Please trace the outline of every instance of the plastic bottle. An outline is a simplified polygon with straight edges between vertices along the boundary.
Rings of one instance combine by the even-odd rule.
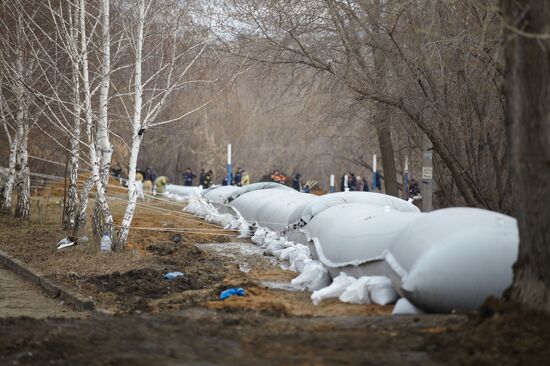
[[[111,252],[112,241],[107,232],[104,232],[101,240],[100,251],[103,252]]]

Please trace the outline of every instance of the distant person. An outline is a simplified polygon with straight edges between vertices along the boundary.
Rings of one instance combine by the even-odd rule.
[[[298,190],[296,191],[301,191],[302,189],[301,183],[300,178],[301,180],[301,175],[300,173],[296,173],[295,177],[293,178],[292,185],[293,189]]]
[[[382,173],[378,172],[376,174],[376,191],[378,191],[382,192],[381,181],[381,174]]]
[[[196,175],[192,173],[190,168],[188,167],[184,173],[182,174],[184,182],[184,186],[191,186],[193,185],[193,181],[196,176]]]
[[[156,173],[152,167],[147,167],[145,173],[144,180],[146,181],[148,180],[152,182],[152,183],[155,182],[156,178],[157,178]]]
[[[226,186],[231,185],[231,184],[234,180],[233,175],[231,174],[227,175],[225,175],[222,181],[222,186]]]
[[[165,191],[165,187],[168,182],[168,178],[165,176],[158,176],[160,177],[156,178],[154,183],[156,188],[156,195],[162,195]]]
[[[238,168],[234,178],[234,185],[241,187],[242,185],[242,173],[241,168]]]
[[[420,194],[420,190],[418,184],[415,180],[416,179],[411,179],[411,181],[409,185],[409,198],[412,198],[419,195]]]
[[[242,173],[241,184],[243,186],[245,186],[250,184],[250,179],[249,175],[247,171],[243,169]]]
[[[203,187],[204,187],[204,183],[205,175],[206,174],[204,169],[202,169],[200,170],[199,179],[199,185]]]
[[[350,191],[355,191],[356,189],[356,178],[354,173],[350,172],[348,176],[348,186]]]
[[[359,176],[357,176],[356,179],[356,185],[355,190],[358,191],[363,191],[364,189],[364,183],[363,179]]]
[[[208,187],[209,189],[212,184],[213,173],[212,170],[209,170],[209,171],[205,173],[203,184],[203,188],[207,189]]]
[[[111,169],[112,175],[112,176],[116,178],[120,178],[122,173],[122,169],[118,164]]]
[[[271,180],[274,182],[281,184],[286,185],[286,177],[282,174],[281,174],[278,169],[274,170],[271,176]]]

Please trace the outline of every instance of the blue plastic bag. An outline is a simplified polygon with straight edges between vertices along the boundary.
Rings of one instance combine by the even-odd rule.
[[[167,280],[172,280],[179,277],[183,276],[185,275],[181,272],[169,272],[164,275],[164,279]]]
[[[221,300],[223,300],[231,296],[244,296],[245,294],[244,289],[242,288],[231,288],[221,292],[219,297],[220,297]]]

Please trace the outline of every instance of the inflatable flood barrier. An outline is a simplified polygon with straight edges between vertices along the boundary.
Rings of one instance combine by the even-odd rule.
[[[278,183],[272,182],[260,182],[256,183],[241,187],[236,191],[227,197],[227,201],[223,203],[231,202],[241,196],[250,192],[261,190],[273,189],[277,189],[291,191],[296,192],[295,190],[287,186]]]
[[[317,214],[333,206],[348,203],[360,203],[376,205],[377,206],[388,207],[396,211],[405,212],[411,212],[420,213],[419,209],[411,203],[396,197],[374,192],[341,192],[337,193],[333,193],[320,196],[305,205],[301,208],[296,209],[290,216],[289,221],[289,227],[299,227],[307,225]]]
[[[359,203],[338,205],[328,208],[317,215],[301,230],[305,233],[313,256],[329,269],[332,277],[343,271],[355,277],[381,275],[386,275],[383,260],[383,254],[391,245],[395,239],[408,224],[421,215],[420,213],[396,211],[388,207]]]
[[[472,208],[449,208],[422,214],[395,238],[394,243],[385,254],[385,267],[395,289],[414,305],[427,312],[448,313],[454,310],[476,310],[490,295],[500,297],[503,291],[512,284],[513,277],[512,266],[517,257],[519,238],[516,219],[494,212]]]
[[[240,189],[240,187],[232,186],[220,186],[209,189],[203,193],[203,197],[211,203],[215,204],[222,205],[226,203],[229,196],[234,193]]]
[[[301,207],[317,197],[312,194],[300,193],[296,191],[283,191],[287,194],[265,200],[265,202],[259,206],[257,213],[256,222],[261,226],[266,227],[274,231],[282,232],[287,226],[289,217],[297,207]]]
[[[229,205],[238,211],[246,221],[252,224],[258,222],[258,213],[262,205],[270,201],[280,199],[291,196],[295,197],[300,194],[294,190],[289,190],[274,188],[271,189],[259,190],[248,192],[239,196],[235,199],[229,202]]]
[[[165,191],[168,193],[175,194],[181,196],[190,196],[193,191],[194,190],[198,189],[198,187],[188,186],[184,186],[171,184],[167,184],[165,187]]]

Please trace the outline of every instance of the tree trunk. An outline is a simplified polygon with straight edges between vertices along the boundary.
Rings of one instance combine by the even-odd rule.
[[[391,128],[386,118],[383,118],[388,114],[384,111],[379,111],[375,121],[381,155],[384,180],[385,193],[392,196],[399,197],[397,180],[395,159],[393,145],[391,137]],[[385,109],[386,107],[378,106]]]
[[[514,281],[510,293],[511,299],[535,310],[550,311],[550,200],[550,38],[550,2],[535,0],[522,1],[512,0],[504,0],[501,2],[506,26],[505,35],[505,55],[507,66],[505,77],[505,91],[507,103],[506,122],[510,150],[513,198],[517,216],[520,234],[520,243],[518,260],[514,266]]]
[[[138,155],[143,135],[140,133],[141,125],[141,117],[143,96],[142,75],[142,55],[145,19],[145,0],[140,0],[139,5],[139,14],[135,47],[134,93],[134,113],[132,122],[133,128],[133,138],[129,162],[128,185],[128,204],[126,208],[117,240],[115,244],[115,249],[122,249],[126,244],[128,238],[129,230],[135,210],[137,199],[137,195],[135,187],[135,180]]]
[[[86,180],[83,186],[79,199],[79,203],[77,211],[75,217],[75,224],[73,230],[73,236],[79,236],[84,229],[86,225],[86,219],[87,215],[86,214],[88,202],[88,197],[90,193],[93,186],[93,181],[91,177]]]
[[[69,185],[63,220],[64,229],[73,229],[75,225],[78,207],[77,198],[78,200],[78,173],[80,153],[80,146],[79,142],[80,138],[80,120],[81,108],[79,91],[80,93],[80,86],[78,72],[78,65],[73,63],[74,67],[73,72],[74,94],[73,98],[74,102],[74,119],[72,132],[73,134],[70,138],[70,149],[69,176]]]
[[[17,195],[17,199],[15,217],[25,220],[30,220],[30,170],[28,162],[28,153],[27,149],[28,135],[28,127],[24,126],[23,135],[19,144],[17,164],[19,168],[16,187]]]
[[[12,193],[15,181],[15,170],[17,154],[18,142],[18,135],[16,133],[10,147],[10,152],[8,170],[8,177],[4,185],[3,189],[2,206],[1,210],[3,214],[11,214]]]

